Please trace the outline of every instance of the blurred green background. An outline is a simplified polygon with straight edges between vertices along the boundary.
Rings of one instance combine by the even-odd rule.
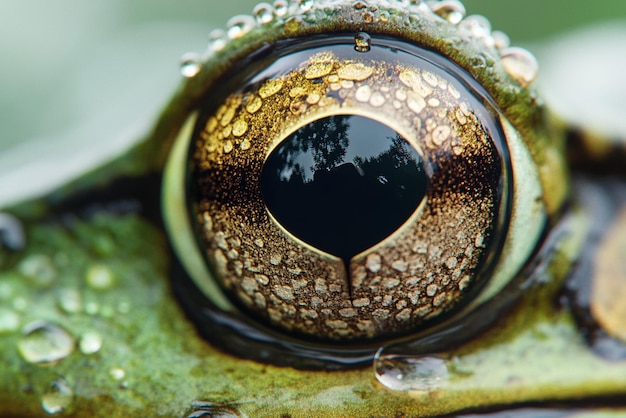
[[[187,51],[202,51],[206,45],[207,35],[212,28],[224,26],[229,17],[242,13],[249,13],[257,2],[253,0],[216,1],[212,0],[0,0],[0,164],[0,173],[28,172],[30,160],[46,157],[50,160],[73,157],[85,168],[91,163],[87,157],[98,144],[105,143],[110,147],[109,153],[120,152],[128,141],[145,130],[174,88],[179,79],[178,67],[179,57]],[[626,21],[626,0],[606,0],[594,2],[586,0],[466,0],[468,14],[483,14],[490,19],[494,28],[508,32],[514,44],[538,43],[556,34],[582,26],[618,20]],[[0,189],[8,183],[0,181]]]

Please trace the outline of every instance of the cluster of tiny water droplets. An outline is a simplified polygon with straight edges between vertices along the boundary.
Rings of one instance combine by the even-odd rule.
[[[485,17],[478,15],[466,16],[466,11],[462,2],[457,0],[424,1],[420,0],[361,0],[353,1],[347,0],[343,4],[350,4],[355,9],[364,11],[364,23],[371,23],[375,18],[371,11],[376,11],[377,18],[385,21],[389,15],[387,9],[396,8],[407,12],[418,20],[425,13],[433,13],[451,24],[458,26],[461,36],[472,38],[481,41],[487,50],[494,49],[498,51],[504,67],[508,74],[524,88],[536,79],[538,71],[537,62],[530,52],[521,48],[509,48],[509,38],[502,32],[492,31],[490,23]],[[228,42],[245,36],[256,27],[278,23],[293,26],[299,17],[310,22],[315,20],[315,10],[330,10],[339,6],[341,2],[326,0],[276,0],[272,3],[264,2],[258,4],[253,10],[252,15],[238,15],[228,21],[226,30],[218,29],[211,32],[205,58],[224,49]],[[202,70],[202,63],[199,54],[184,54],[181,63],[181,72],[184,77],[193,78]],[[357,51],[367,52],[368,46],[356,46]],[[484,58],[478,57],[481,65],[488,65]]]
[[[436,356],[414,356],[408,355],[388,354],[381,348],[377,353],[374,360],[374,369],[377,380],[382,384],[388,388],[396,391],[409,392],[431,392],[440,389],[445,386],[449,379],[449,373],[445,360]]]

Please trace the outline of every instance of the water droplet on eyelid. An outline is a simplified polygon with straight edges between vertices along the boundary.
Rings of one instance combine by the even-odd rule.
[[[445,386],[449,378],[449,373],[445,360],[436,356],[417,356],[390,354],[385,354],[382,348],[377,353],[374,360],[374,368],[376,379],[382,384],[388,388],[393,390],[405,392],[429,392],[437,390]]]
[[[432,1],[428,3],[434,13],[453,24],[459,24],[465,16],[466,12],[464,5],[460,2],[455,0],[445,0],[436,2]]]
[[[259,24],[267,24],[273,21],[274,17],[274,10],[273,6],[267,3],[259,3],[253,10],[253,14]]]
[[[502,64],[509,75],[517,81],[521,86],[525,87],[534,82],[538,74],[538,64],[534,56],[528,51],[522,48],[514,47],[506,48],[501,51]]]
[[[491,25],[488,19],[481,15],[471,15],[466,18],[459,23],[459,27],[469,33],[470,36],[477,39],[482,40],[484,44],[488,47],[495,47],[495,41],[491,34]]]
[[[26,326],[18,343],[18,348],[20,353],[25,360],[31,363],[53,363],[62,360],[74,351],[75,342],[72,336],[64,329],[56,325],[42,321],[36,321]]]
[[[355,35],[354,39],[355,47],[354,47],[357,52],[369,52],[371,48],[371,39],[370,35],[364,32],[360,32]]]
[[[187,53],[181,58],[180,71],[183,76],[187,78],[191,78],[195,76],[200,72],[201,66],[199,58],[197,54],[193,53]]]
[[[298,11],[301,13],[305,13],[309,11],[313,8],[314,2],[313,0],[299,0]]]
[[[508,36],[504,32],[498,31],[494,31],[492,34],[496,48],[501,49],[502,49],[506,48],[510,46],[510,40]]]
[[[256,24],[255,20],[252,16],[246,15],[239,15],[230,19],[227,24],[227,34],[230,39],[237,39],[242,37],[252,30]]]
[[[209,35],[209,43],[208,50],[211,52],[216,52],[220,51],[224,48],[227,43],[227,36],[225,31],[221,29],[214,29]]]
[[[70,407],[73,401],[74,394],[72,389],[64,379],[60,379],[53,382],[47,392],[42,395],[41,401],[42,409],[49,414],[55,414],[60,413]]]
[[[279,18],[283,17],[287,14],[289,5],[287,1],[285,0],[276,0],[274,3],[274,15]]]

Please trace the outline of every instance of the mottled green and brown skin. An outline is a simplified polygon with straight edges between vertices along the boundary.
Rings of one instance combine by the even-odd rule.
[[[449,56],[485,86],[528,146],[544,189],[543,200],[552,225],[560,224],[561,234],[555,239],[542,266],[542,277],[528,285],[520,299],[490,329],[442,353],[451,376],[443,386],[431,392],[398,392],[380,385],[370,367],[338,371],[309,371],[246,360],[224,353],[200,337],[172,294],[169,271],[174,262],[158,209],[160,186],[158,177],[182,125],[224,70],[222,65],[287,32],[320,33],[338,28],[332,16],[322,15],[313,23],[302,21],[279,27],[257,28],[207,63],[198,76],[185,82],[148,138],[124,156],[45,196],[5,209],[23,222],[27,239],[25,249],[0,251],[0,323],[0,416],[43,417],[42,398],[54,383],[62,380],[74,391],[70,404],[58,415],[80,417],[185,416],[197,400],[233,408],[243,416],[294,417],[323,416],[436,416],[468,410],[486,410],[528,404],[561,404],[591,405],[613,401],[623,408],[626,391],[626,360],[606,360],[590,347],[569,304],[563,303],[564,287],[572,272],[579,272],[587,260],[593,268],[582,271],[603,285],[593,287],[595,317],[615,338],[624,338],[619,303],[605,303],[601,295],[623,293],[623,284],[606,278],[624,277],[624,254],[626,230],[623,181],[612,181],[580,171],[571,189],[561,152],[565,131],[552,124],[532,90],[514,86],[499,62],[476,65],[468,59],[483,51],[472,41],[453,43],[447,41],[455,35],[450,25],[420,22],[414,41]],[[71,354],[54,364],[40,365],[26,361],[18,349],[23,328],[34,321],[46,321],[63,327],[78,343]],[[400,12],[375,20],[370,29],[407,37],[407,27],[418,24]],[[79,346],[81,339],[93,330],[102,336],[102,347],[93,354]],[[557,222],[569,192],[581,202],[562,222]],[[106,286],[92,278],[93,270],[104,266],[109,275]],[[353,22],[370,18],[371,10],[351,9]],[[595,269],[596,247],[589,231],[600,232],[600,261]],[[24,267],[30,263],[45,268],[45,273]]]

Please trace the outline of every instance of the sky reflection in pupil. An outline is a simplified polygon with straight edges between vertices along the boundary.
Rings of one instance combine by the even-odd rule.
[[[261,188],[265,202],[269,210],[285,229],[300,239],[321,250],[347,260],[362,251],[376,244],[396,230],[415,210],[424,197],[427,183],[421,159],[415,149],[395,131],[382,123],[365,117],[353,115],[338,115],[317,120],[299,129],[283,141],[268,157],[261,174]]]

